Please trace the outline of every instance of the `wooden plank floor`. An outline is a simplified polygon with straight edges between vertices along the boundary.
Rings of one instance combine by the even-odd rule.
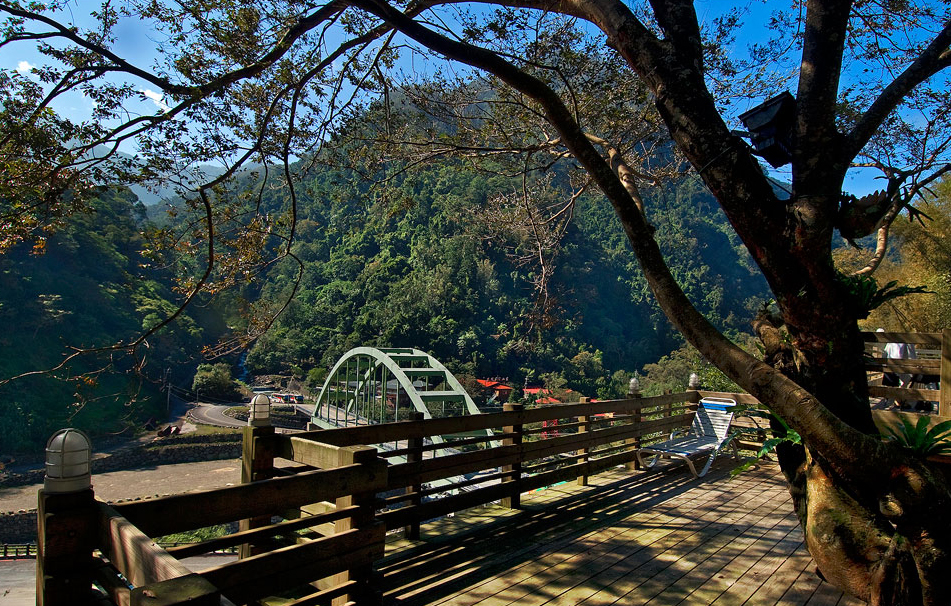
[[[385,605],[571,605],[582,604],[762,606],[772,605],[859,606],[865,603],[846,596],[817,578],[777,465],[768,461],[732,480],[728,476],[734,460],[720,461],[706,477],[695,481],[682,467],[660,472],[633,472],[616,470],[593,477],[588,488],[568,483],[523,495],[520,512],[489,505],[423,525],[421,541],[392,540],[385,557],[379,566]]]

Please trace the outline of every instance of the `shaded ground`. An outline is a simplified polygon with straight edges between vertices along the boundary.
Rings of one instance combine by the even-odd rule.
[[[402,540],[388,544],[387,555],[378,567],[383,574],[382,588],[385,606],[504,606],[578,606],[638,605],[733,606],[860,606],[864,604],[818,579],[777,464],[768,461],[730,481],[728,477],[735,460],[721,460],[706,478],[694,480],[680,467],[656,474],[617,469],[591,477],[592,487],[578,488],[572,481],[523,495],[521,512],[493,506],[482,507],[423,525],[420,541]]]

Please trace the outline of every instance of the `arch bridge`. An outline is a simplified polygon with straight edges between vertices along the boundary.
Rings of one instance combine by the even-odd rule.
[[[425,419],[480,414],[476,405],[460,383],[445,366],[428,353],[412,348],[391,348],[357,347],[344,354],[331,369],[318,396],[311,422],[324,429],[408,420],[418,411]]]

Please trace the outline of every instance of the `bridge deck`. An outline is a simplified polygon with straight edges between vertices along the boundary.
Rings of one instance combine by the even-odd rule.
[[[777,465],[768,462],[730,481],[729,473],[733,460],[719,462],[704,479],[692,479],[682,466],[669,472],[631,472],[617,470],[591,478],[591,487],[563,484],[522,496],[523,510],[513,511],[494,506],[479,508],[423,525],[421,541],[391,541],[382,564],[384,604],[414,605],[511,604],[592,605],[613,604],[760,606],[770,605],[859,606],[864,602],[846,596],[818,578],[799,529]]]

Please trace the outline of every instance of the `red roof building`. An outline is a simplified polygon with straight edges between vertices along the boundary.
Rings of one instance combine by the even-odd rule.
[[[512,387],[498,381],[491,379],[475,379],[485,391],[490,391],[494,393],[496,401],[500,403],[506,402],[512,393]]]

